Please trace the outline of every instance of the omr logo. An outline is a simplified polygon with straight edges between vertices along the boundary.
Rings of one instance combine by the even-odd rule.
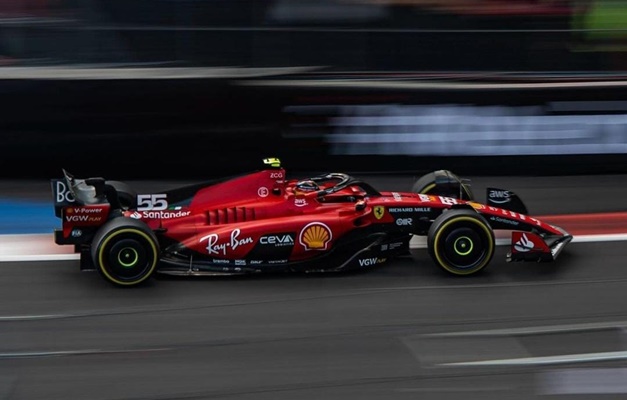
[[[401,226],[408,226],[412,225],[413,221],[413,219],[411,218],[398,218],[396,221],[396,225]]]

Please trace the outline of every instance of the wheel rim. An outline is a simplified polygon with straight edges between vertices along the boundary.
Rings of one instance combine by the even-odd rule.
[[[109,255],[107,269],[115,276],[123,280],[134,280],[141,276],[149,266],[147,262],[146,250],[143,245],[142,241],[130,238],[125,238],[111,244],[107,250]]]
[[[439,265],[450,272],[457,274],[466,275],[473,273],[483,268],[489,262],[494,250],[494,241],[489,227],[476,218],[468,216],[462,216],[452,219],[444,223],[440,228],[435,237],[434,244],[434,255]]]
[[[121,249],[118,253],[118,259],[117,261],[119,265],[125,268],[132,268],[138,263],[139,259],[139,254],[136,249],[129,247]]]
[[[453,249],[456,255],[463,257],[468,255],[472,252],[474,248],[474,244],[471,238],[467,236],[462,236],[455,239],[453,245]]]
[[[444,255],[449,264],[453,267],[459,269],[467,269],[472,268],[478,264],[485,256],[485,252],[481,237],[476,231],[468,227],[450,229],[444,237]]]
[[[157,259],[157,251],[154,242],[143,232],[133,229],[124,229],[112,233],[100,246],[98,252],[99,267],[104,275],[111,281],[118,284],[125,285],[137,284],[149,277],[155,268]]]

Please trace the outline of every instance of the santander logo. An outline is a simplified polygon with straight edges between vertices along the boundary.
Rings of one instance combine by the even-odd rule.
[[[523,252],[528,252],[534,248],[534,243],[528,238],[526,234],[523,233],[520,239],[515,243],[514,247],[516,251]]]

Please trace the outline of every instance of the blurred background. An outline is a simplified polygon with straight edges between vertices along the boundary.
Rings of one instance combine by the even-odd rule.
[[[490,399],[527,400],[531,398],[624,399],[627,393],[625,283],[627,132],[627,0],[0,0],[0,399],[23,400],[255,399],[360,399]],[[373,271],[355,275],[156,280],[143,290],[122,290],[104,285],[98,274],[80,274],[73,247],[55,246],[49,234],[62,223],[53,213],[49,178],[61,178],[62,167],[79,178],[101,176],[111,180],[134,180],[145,194],[186,181],[201,180],[260,169],[264,157],[280,157],[289,175],[344,171],[365,178],[380,190],[410,190],[415,177],[444,168],[471,180],[480,201],[489,188],[509,188],[521,196],[532,215],[565,222],[564,229],[581,228],[556,263],[506,263],[507,246],[499,246],[488,273],[467,279],[445,276],[432,265],[424,242],[407,257]]]
[[[458,169],[468,174],[526,174],[622,173],[627,171],[627,104],[624,93],[627,58],[627,1],[615,0],[228,0],[4,0],[0,2],[0,128],[4,150],[0,172],[5,178],[56,177],[62,167],[79,174],[112,174],[121,178],[201,178],[255,168],[263,156],[281,156],[289,170],[332,170],[421,173],[436,168]]]
[[[132,65],[224,67],[229,66],[266,67],[304,66],[323,66],[335,71],[462,71],[578,71],[623,69],[625,2],[617,0],[564,1],[560,0],[302,0],[135,0],[4,0],[0,6],[2,18],[2,52],[4,65],[72,65],[99,64],[111,66]]]

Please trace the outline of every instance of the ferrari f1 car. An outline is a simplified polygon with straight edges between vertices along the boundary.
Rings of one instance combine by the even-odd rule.
[[[54,240],[59,245],[73,245],[80,256],[80,270],[97,270],[104,279],[115,285],[132,286],[144,283],[155,274],[186,275],[245,274],[278,271],[323,272],[362,269],[382,264],[397,256],[409,254],[409,242],[413,235],[427,236],[428,251],[435,264],[447,273],[464,276],[478,273],[488,265],[495,252],[495,230],[511,231],[512,242],[507,261],[553,261],[573,238],[565,230],[529,216],[524,205],[514,192],[489,187],[487,204],[476,203],[469,182],[446,170],[435,171],[419,178],[409,192],[379,191],[366,182],[343,173],[330,173],[305,179],[288,179],[278,159],[264,159],[264,168],[237,176],[150,193],[138,193],[127,183],[97,178],[79,179],[64,170],[62,179],[52,179],[55,215],[62,220],[62,227],[54,230]]]

